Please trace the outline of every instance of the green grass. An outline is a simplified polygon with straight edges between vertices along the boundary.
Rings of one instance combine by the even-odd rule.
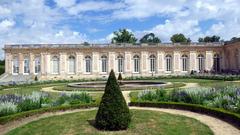
[[[124,131],[100,131],[96,129],[90,125],[90,121],[94,120],[97,111],[82,112],[67,114],[59,116],[55,116],[38,120],[30,123],[23,126],[10,131],[7,135],[49,135],[79,134],[94,135],[105,135],[109,134],[116,135],[114,134],[121,135],[129,134],[146,135],[213,135],[213,132],[205,125],[194,119],[183,116],[170,114],[161,112],[151,111],[135,110],[131,110],[132,114],[133,114],[132,121],[128,129]]]

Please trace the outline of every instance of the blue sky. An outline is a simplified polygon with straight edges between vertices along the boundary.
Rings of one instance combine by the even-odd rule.
[[[195,42],[200,37],[210,35],[218,35],[222,37],[222,39],[227,40],[234,36],[240,36],[240,0],[0,0],[0,48],[5,44],[16,43],[81,43],[85,41],[92,43],[109,43],[113,36],[112,32],[122,28],[126,28],[132,32],[138,39],[147,33],[153,32],[164,42],[169,42],[171,35],[178,33],[182,33],[189,37]]]

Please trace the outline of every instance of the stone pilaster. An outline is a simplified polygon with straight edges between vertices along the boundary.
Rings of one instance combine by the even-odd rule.
[[[108,63],[109,67],[108,65],[109,69],[108,67],[109,72],[113,69],[115,71],[117,71],[117,68],[114,66],[116,66],[115,61],[116,57],[116,53],[114,52],[109,52],[109,58]]]
[[[12,57],[11,53],[5,53],[5,73],[10,74],[11,74],[13,69],[12,64]]]
[[[147,74],[148,72],[148,52],[144,51],[141,52],[140,63],[140,72],[143,76],[143,74]]]
[[[84,59],[83,54],[81,52],[77,52],[76,55],[76,70],[77,74],[81,74],[85,71],[83,71],[84,67],[83,64],[84,60],[83,62]]]
[[[206,62],[205,66],[205,70],[208,70],[209,71],[213,69],[213,51],[206,51],[206,55],[205,64]]]
[[[93,59],[92,57],[92,70],[93,74],[98,74],[99,72],[99,53],[97,52],[93,52],[92,55]]]
[[[52,66],[51,66],[52,64],[51,59],[51,55],[49,53],[45,53],[47,54],[44,54],[44,62],[45,72],[43,72],[47,75],[48,74],[52,74]]]
[[[67,54],[65,53],[60,53],[59,59],[60,57],[59,61],[60,59],[59,63],[60,65],[59,64],[60,68],[60,75],[64,75],[63,76],[68,72],[67,67]]]
[[[23,74],[24,70],[24,58],[22,53],[17,54],[20,56],[18,56],[19,64],[19,74]]]
[[[197,55],[196,51],[190,51],[190,56],[189,63],[190,61],[190,66],[189,70],[191,71],[192,70],[197,71]]]
[[[35,54],[31,53],[29,55],[29,66],[30,74],[34,74],[34,65],[35,67],[34,55]]]
[[[158,72],[162,73],[161,72],[163,73],[165,69],[165,67],[164,69],[165,65],[164,62],[165,64],[164,59],[164,52],[160,51],[158,51],[157,56],[158,54],[157,58],[157,62],[158,66],[157,65]]]
[[[180,57],[181,59],[180,52],[178,51],[174,51],[173,58],[173,70],[175,73],[179,73],[181,71],[180,68],[181,70],[180,65]]]
[[[131,52],[125,52],[125,56],[124,59],[125,57],[124,64],[124,73],[132,73],[132,56]]]

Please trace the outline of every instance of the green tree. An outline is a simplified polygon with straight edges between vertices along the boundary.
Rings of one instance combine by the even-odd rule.
[[[222,39],[218,36],[215,35],[211,36],[206,36],[203,38],[200,37],[198,40],[200,42],[220,42],[220,39]]]
[[[187,43],[188,41],[188,39],[181,33],[177,34],[175,34],[171,37],[171,41],[174,43]]]
[[[128,126],[131,120],[131,115],[129,109],[123,96],[113,70],[111,70],[105,89],[105,91],[102,97],[101,103],[100,103],[98,111],[96,117],[96,121],[95,125],[98,129],[107,130],[120,130],[127,129]]]
[[[154,33],[150,33],[145,35],[140,39],[140,43],[161,43],[161,41],[157,36],[156,38]]]
[[[240,37],[232,37],[230,41],[240,41]]]
[[[131,44],[136,43],[137,40],[134,35],[134,34],[125,29],[119,29],[119,31],[115,31],[114,33],[114,37],[112,39],[112,43],[133,43]]]

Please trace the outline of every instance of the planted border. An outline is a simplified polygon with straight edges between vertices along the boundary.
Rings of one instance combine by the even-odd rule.
[[[42,108],[40,109],[27,111],[14,114],[6,116],[0,117],[0,124],[3,125],[7,123],[12,121],[17,120],[28,117],[39,114],[42,114],[48,112],[52,112],[63,111],[77,109],[84,109],[89,108],[96,107],[99,105],[95,103],[90,103],[88,104],[80,104],[68,106],[62,106],[46,108]]]
[[[226,122],[227,122],[232,125],[239,129],[240,129],[240,115],[235,113],[230,112],[225,110],[215,108],[211,108],[199,105],[191,104],[182,103],[170,102],[130,102],[129,105],[131,106],[148,107],[164,108],[177,109],[191,111],[191,112],[195,112],[212,116],[220,119]]]

